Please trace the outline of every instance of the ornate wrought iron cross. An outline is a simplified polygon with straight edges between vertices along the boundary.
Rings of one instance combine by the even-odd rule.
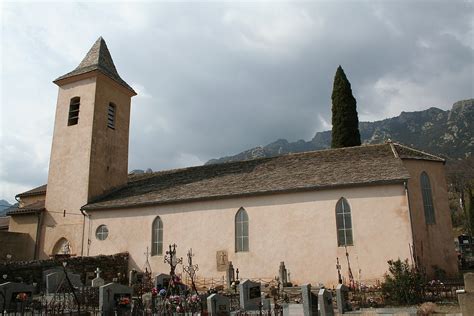
[[[166,251],[166,254],[164,258],[164,263],[168,263],[170,266],[170,274],[171,276],[175,275],[175,269],[178,264],[182,264],[182,258],[177,258],[176,255],[176,249],[177,245],[175,244],[171,245],[169,245],[169,251]]]

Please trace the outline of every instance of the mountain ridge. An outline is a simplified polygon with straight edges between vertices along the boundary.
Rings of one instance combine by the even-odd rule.
[[[450,110],[443,110],[435,107],[431,107],[425,110],[409,112],[402,111],[399,116],[372,122],[359,122],[359,128],[363,144],[377,144],[390,140],[440,156],[447,159],[457,159],[471,156],[474,149],[474,98],[455,102]],[[289,142],[285,139],[279,139],[264,146],[258,146],[233,155],[209,160],[204,164],[212,164],[274,156],[289,153],[326,149],[331,147],[331,131],[318,132],[310,141],[299,140],[294,142]]]

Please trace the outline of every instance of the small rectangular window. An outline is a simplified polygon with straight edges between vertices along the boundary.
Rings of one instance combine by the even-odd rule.
[[[109,103],[108,112],[108,117],[107,126],[112,129],[115,129],[115,122],[116,112],[116,108],[115,104],[111,103]]]
[[[75,97],[70,100],[70,104],[68,118],[68,126],[74,125],[78,124],[79,114],[80,103],[80,99],[79,97]]]

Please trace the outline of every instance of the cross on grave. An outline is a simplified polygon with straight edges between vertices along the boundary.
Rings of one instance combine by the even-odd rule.
[[[340,272],[341,268],[341,265],[340,265],[338,257],[337,256],[336,268],[338,272],[338,284],[342,284],[342,277]]]
[[[96,277],[99,278],[100,277],[100,273],[102,272],[99,268],[98,266],[94,272],[96,273]]]
[[[149,262],[150,253],[149,250],[148,245],[146,248],[146,252],[144,254],[146,258],[144,269],[146,273],[147,272],[151,273],[152,271],[151,266]]]

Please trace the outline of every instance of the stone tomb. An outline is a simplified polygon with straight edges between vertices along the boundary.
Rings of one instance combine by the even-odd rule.
[[[334,313],[332,296],[331,292],[326,289],[323,288],[319,290],[318,297],[318,301],[320,313],[321,316],[334,316]]]
[[[351,310],[351,307],[349,301],[349,288],[346,286],[342,284],[338,284],[336,288],[336,296],[337,306],[339,314],[343,314],[346,312]]]
[[[218,294],[211,294],[211,295],[207,297],[207,307],[208,315],[213,316],[225,316],[229,315],[230,311],[230,301],[228,297]]]
[[[64,271],[54,272],[46,275],[46,293],[51,294],[55,293],[62,287],[69,289],[69,284],[65,277]],[[79,287],[83,286],[82,281],[81,283],[80,275],[68,272],[67,271],[67,275],[73,287]]]
[[[318,316],[318,296],[311,292],[311,284],[306,284],[301,286],[302,297],[303,305],[303,312],[304,316]]]
[[[133,291],[130,287],[115,283],[109,283],[99,288],[99,309],[103,315],[114,315],[115,310],[128,310],[131,308],[132,292]],[[128,306],[124,304],[122,306],[121,303],[126,303],[128,299]]]
[[[239,284],[240,300],[240,306],[244,311],[253,310],[258,310],[260,306],[261,302],[261,284],[257,282],[254,282],[250,280],[246,280]]]
[[[165,288],[163,289],[168,289],[171,278],[171,276],[167,274],[162,273],[160,274],[155,276],[154,281],[154,286],[159,290]]]
[[[35,286],[29,285],[22,283],[11,282],[7,282],[0,285],[0,310],[15,311],[21,311],[21,303],[31,302],[33,293],[35,292]]]

